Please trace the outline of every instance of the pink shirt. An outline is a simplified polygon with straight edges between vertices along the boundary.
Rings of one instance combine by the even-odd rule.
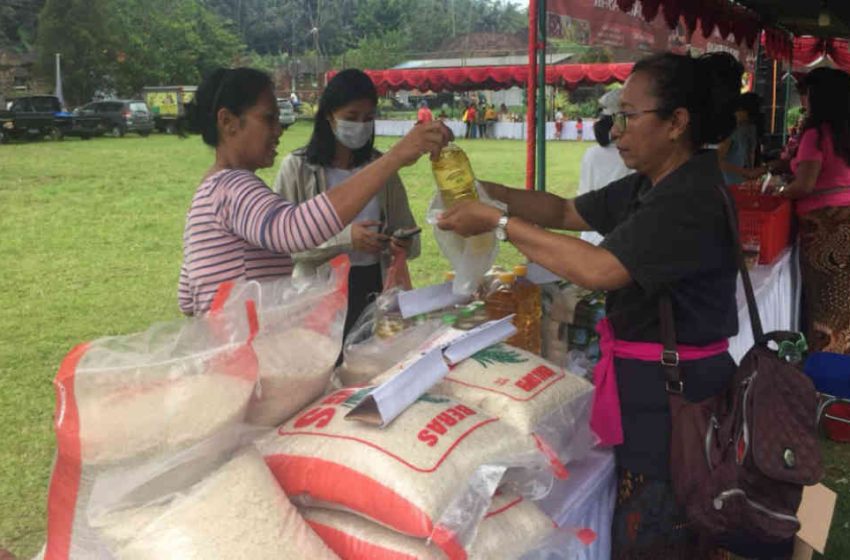
[[[206,178],[197,189],[188,212],[183,240],[184,254],[178,287],[178,299],[181,311],[190,316],[206,312],[220,283],[241,278],[259,280],[290,275],[294,266],[290,254],[316,247],[343,229],[343,224],[324,193],[300,204],[291,204],[273,192],[253,172],[226,168]]]
[[[816,209],[825,207],[850,206],[850,188],[843,192],[818,196],[816,191],[841,187],[850,187],[850,165],[835,153],[829,124],[823,124],[819,130],[809,129],[802,134],[796,156],[791,163],[792,172],[796,172],[799,165],[802,161],[817,161],[821,163],[821,169],[816,181],[814,189],[810,195],[797,200],[796,209],[798,214],[804,214]],[[820,138],[820,147],[817,145]]]

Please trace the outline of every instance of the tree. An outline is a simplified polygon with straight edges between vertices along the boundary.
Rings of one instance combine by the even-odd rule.
[[[53,77],[54,53],[62,53],[63,89],[66,99],[74,103],[82,102],[91,98],[97,90],[110,86],[115,50],[116,38],[107,18],[110,7],[109,0],[47,0],[38,18],[37,47],[39,53],[38,68],[43,77]]]
[[[124,38],[120,44],[113,65],[115,87],[119,94],[129,96],[138,94],[144,86],[176,84],[198,84],[203,76],[220,66],[229,66],[243,49],[236,33],[228,29],[225,21],[195,0],[115,0],[114,11],[114,22]]]
[[[44,0],[4,0],[0,5],[0,47],[10,47],[16,50],[27,51],[33,46],[38,15],[44,5]]]
[[[376,69],[392,67],[404,61],[409,47],[409,40],[406,34],[400,31],[389,31],[381,35],[375,35],[361,40],[357,48],[347,51],[343,57],[339,57],[339,66],[352,67],[367,69]]]

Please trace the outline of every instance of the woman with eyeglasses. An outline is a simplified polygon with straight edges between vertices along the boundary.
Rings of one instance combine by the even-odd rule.
[[[321,195],[353,188],[350,179],[382,155],[374,147],[374,123],[377,106],[377,92],[371,79],[362,70],[346,69],[335,75],[328,83],[320,99],[312,135],[306,147],[294,151],[283,160],[273,188],[287,201],[301,203]],[[339,254],[348,253],[352,265],[349,275],[349,304],[344,331],[346,335],[370,301],[382,290],[384,275],[390,263],[391,250],[404,251],[409,259],[417,258],[420,251],[419,237],[403,239],[392,236],[399,230],[409,230],[417,226],[410,209],[404,185],[397,173],[393,173],[380,183],[379,188],[344,229],[317,247],[295,254],[295,275],[310,274],[317,267]]]
[[[597,388],[591,424],[604,444],[615,446],[620,485],[613,529],[614,558],[702,558],[697,536],[689,532],[670,485],[669,454],[671,431],[668,391],[683,390],[685,397],[695,402],[720,393],[727,385],[737,367],[727,351],[729,338],[737,333],[736,255],[719,186],[725,184],[716,153],[701,148],[727,138],[735,126],[734,108],[743,67],[730,55],[716,52],[696,59],[664,52],[637,62],[621,93],[620,108],[613,116],[612,136],[627,167],[637,171],[602,188],[573,199],[486,183],[488,193],[508,206],[507,214],[480,202],[465,202],[444,212],[438,226],[467,236],[493,230],[534,262],[583,287],[607,291],[606,318],[597,328],[602,336],[603,357],[593,375]],[[661,361],[659,297],[668,294],[673,306],[677,345],[696,347],[708,358],[681,362],[684,387],[667,385]],[[550,230],[598,231],[606,236],[599,246]],[[643,359],[617,357],[622,347],[640,345]]]

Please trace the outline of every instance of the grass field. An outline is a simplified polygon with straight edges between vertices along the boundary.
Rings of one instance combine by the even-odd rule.
[[[176,284],[181,255],[181,239],[185,213],[196,185],[213,158],[197,137],[187,139],[158,135],[142,138],[132,135],[122,138],[0,145],[0,321],[0,545],[25,559],[33,554],[44,540],[46,491],[54,447],[51,425],[54,397],[51,381],[64,354],[76,343],[97,337],[141,330],[154,322],[178,317]],[[518,141],[460,141],[481,177],[518,186],[524,183],[524,145]],[[850,559],[850,449],[827,444],[828,484],[842,494],[827,558]],[[547,157],[550,190],[566,196],[575,192],[581,156],[586,145],[549,142]],[[421,223],[433,191],[427,160],[402,171],[415,216]],[[415,285],[422,285],[439,280],[448,266],[425,228],[422,257],[410,263]],[[310,130],[301,122],[282,136],[281,154],[303,145]],[[503,249],[499,261],[508,265],[520,258],[513,249]],[[260,172],[271,183],[276,168]],[[386,148],[393,140],[379,139],[379,147]]]

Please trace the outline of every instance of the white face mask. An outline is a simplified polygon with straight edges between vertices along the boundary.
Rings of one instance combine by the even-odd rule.
[[[350,149],[356,150],[366,145],[372,137],[374,129],[374,121],[360,122],[341,120],[337,119],[334,126],[332,127],[335,136],[339,142]]]

